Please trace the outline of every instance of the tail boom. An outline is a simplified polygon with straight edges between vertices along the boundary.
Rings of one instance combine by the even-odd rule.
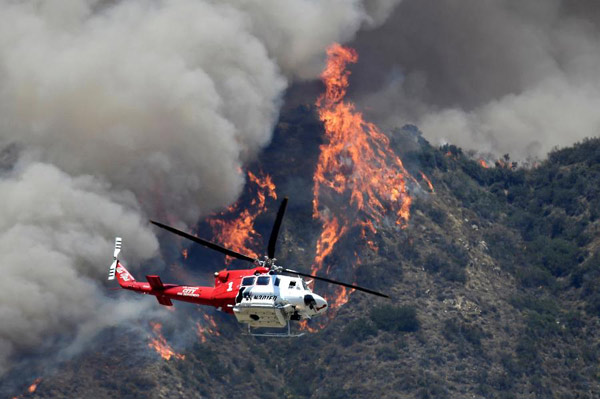
[[[122,239],[118,237],[115,240],[115,248],[113,257],[113,261],[109,269],[109,280],[116,279],[122,288],[138,292],[142,294],[155,295],[160,305],[173,306],[172,300],[177,300],[192,303],[220,307],[220,301],[215,301],[214,287],[190,286],[184,286],[173,284],[164,284],[158,275],[146,275],[147,282],[138,282],[118,259],[122,245]]]

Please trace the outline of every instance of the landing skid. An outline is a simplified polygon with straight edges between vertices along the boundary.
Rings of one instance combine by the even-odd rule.
[[[300,337],[304,335],[304,333],[296,334],[292,334],[291,331],[290,323],[288,320],[287,325],[287,332],[283,332],[279,333],[273,332],[257,333],[253,332],[252,328],[248,324],[248,334],[252,336],[259,337],[274,337],[281,338],[296,337]]]

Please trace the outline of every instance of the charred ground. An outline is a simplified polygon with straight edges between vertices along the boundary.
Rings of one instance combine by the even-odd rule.
[[[413,188],[410,225],[405,229],[381,225],[376,236],[377,251],[355,241],[351,232],[325,262],[335,265],[332,276],[392,294],[391,302],[356,293],[320,331],[297,339],[259,339],[241,335],[243,331],[232,319],[216,315],[221,335],[180,348],[186,359],[165,361],[146,347],[146,337],[124,329],[105,331],[98,340],[103,344],[47,373],[35,392],[23,394],[22,398],[168,398],[346,398],[350,397],[371,398],[594,398],[600,396],[598,329],[600,310],[599,276],[600,272],[600,140],[593,139],[551,153],[546,161],[526,167],[510,162],[509,155],[487,167],[455,146],[434,147],[413,127],[408,126],[391,133],[392,145],[414,177],[423,172],[431,179],[435,191]],[[280,240],[278,258],[287,266],[309,271],[319,226],[311,217],[312,174],[323,131],[312,106],[304,106],[284,112],[272,143],[253,167],[271,173],[280,194],[292,198]],[[353,272],[349,265],[353,250],[361,253],[361,265]],[[256,226],[266,231],[275,209],[270,209]],[[164,332],[168,339],[180,336],[185,325]],[[14,396],[27,389],[25,384],[20,391],[0,392]],[[176,312],[190,308],[176,303]],[[204,256],[194,249],[193,260]]]

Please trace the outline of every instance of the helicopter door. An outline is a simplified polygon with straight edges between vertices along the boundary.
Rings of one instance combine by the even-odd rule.
[[[250,291],[252,298],[253,302],[258,303],[264,303],[273,306],[275,302],[279,299],[274,290],[274,279],[272,275],[262,275],[257,277],[254,285]]]
[[[283,310],[276,304],[279,298],[275,284],[278,280],[275,276],[267,275],[259,275],[252,281],[254,285],[244,287],[240,300],[233,308],[234,314],[239,322],[246,323],[253,327],[283,327],[288,323]],[[250,279],[241,283],[250,282]]]

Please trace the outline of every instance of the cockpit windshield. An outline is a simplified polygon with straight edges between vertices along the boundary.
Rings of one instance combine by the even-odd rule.
[[[255,283],[254,282],[255,277],[245,277],[242,281],[242,286],[251,286]]]
[[[310,291],[310,290],[306,282],[302,279],[301,278],[303,288],[306,290]]]
[[[269,285],[271,278],[270,276],[259,276],[257,279],[256,285]]]

